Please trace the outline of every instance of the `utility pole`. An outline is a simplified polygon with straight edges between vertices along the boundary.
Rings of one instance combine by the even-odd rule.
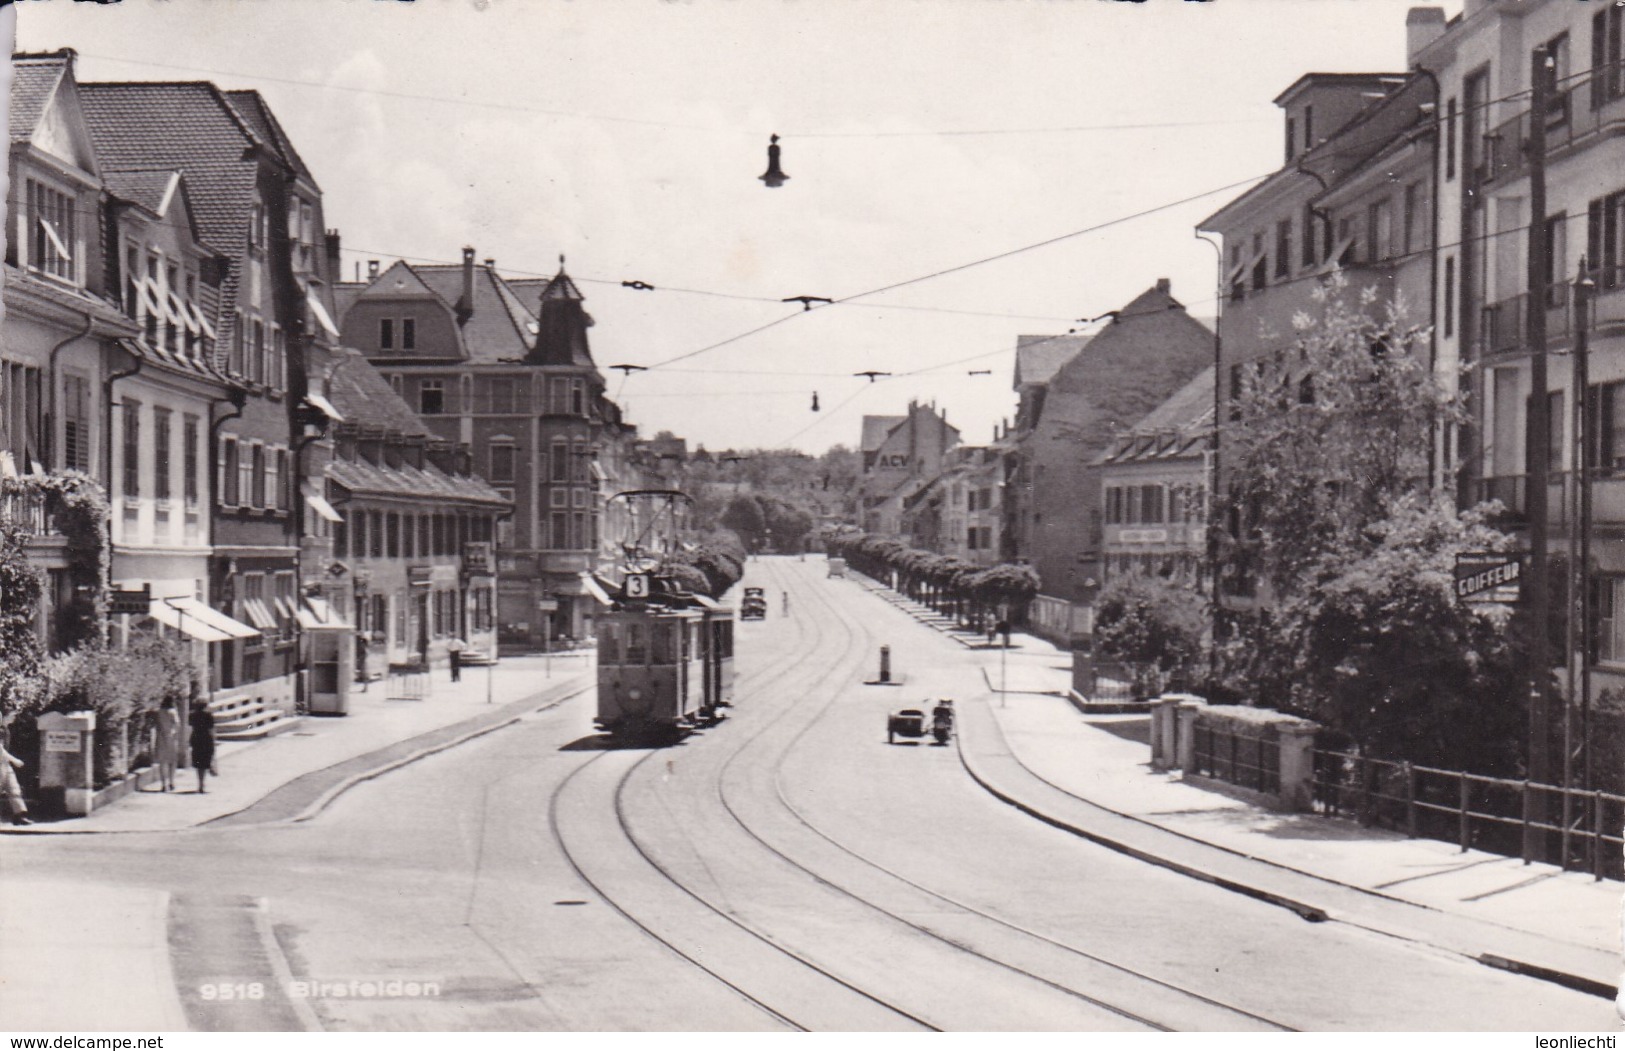
[[[1589,335],[1590,303],[1594,285],[1588,274],[1588,262],[1582,258],[1573,289],[1573,320],[1575,332],[1572,366],[1574,437],[1572,454],[1575,480],[1572,504],[1569,622],[1569,690],[1564,709],[1564,739],[1562,864],[1567,867],[1575,820],[1573,792],[1578,774],[1580,790],[1590,790],[1589,724],[1591,628],[1590,582],[1591,480],[1592,415],[1589,406]],[[1579,685],[1575,690],[1575,662],[1578,662]]]
[[[1551,58],[1545,46],[1534,49],[1531,65],[1531,102],[1527,150],[1529,169],[1529,226],[1527,254],[1526,337],[1530,357],[1530,402],[1527,416],[1528,450],[1526,510],[1529,521],[1529,606],[1531,627],[1527,779],[1544,785],[1551,782],[1549,743],[1549,647],[1548,494],[1550,442],[1547,357],[1548,243],[1546,223],[1546,119]],[[1525,858],[1544,858],[1539,848],[1543,835],[1535,826],[1546,823],[1547,807],[1544,793],[1531,793],[1529,820],[1524,825]]]

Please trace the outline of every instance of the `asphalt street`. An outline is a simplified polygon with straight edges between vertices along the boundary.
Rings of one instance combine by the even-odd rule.
[[[886,711],[987,689],[970,651],[899,614],[854,580],[826,580],[822,560],[753,560],[744,581],[769,590],[769,618],[737,626],[739,697],[729,719],[665,749],[614,747],[593,731],[591,693],[354,787],[311,821],[248,821],[163,834],[11,837],[0,852],[0,877],[169,892],[170,954],[187,1019],[196,1029],[465,1030],[1588,1030],[1611,1026],[1607,1001],[1340,923],[1309,923],[1289,911],[1130,858],[1041,823],[990,796],[966,774],[955,745],[886,744]],[[352,984],[395,980],[433,989],[416,995],[355,996]],[[871,686],[880,644],[889,645],[903,685]],[[260,981],[269,995],[223,1003],[204,989]],[[324,995],[286,997],[289,981],[327,985]]]

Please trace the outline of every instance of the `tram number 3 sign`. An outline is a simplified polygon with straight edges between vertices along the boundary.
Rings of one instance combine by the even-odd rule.
[[[648,574],[640,573],[633,573],[626,576],[624,582],[624,588],[625,596],[630,599],[641,599],[649,597],[650,591],[650,578]]]
[[[1454,578],[1456,592],[1459,600],[1471,602],[1516,603],[1520,600],[1522,559],[1517,553],[1459,553],[1456,558]]]

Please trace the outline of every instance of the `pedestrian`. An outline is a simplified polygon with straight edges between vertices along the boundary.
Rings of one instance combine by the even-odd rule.
[[[790,607],[790,597],[788,591],[782,592],[782,613],[785,617],[789,615]]]
[[[154,759],[160,771],[161,791],[175,791],[174,783],[179,750],[179,739],[180,723],[174,697],[166,697],[156,715],[154,727]]]
[[[462,637],[453,637],[448,646],[450,662],[451,680],[459,683],[462,661],[462,655],[466,645]]]
[[[4,802],[12,824],[21,826],[32,824],[19,780],[15,772],[24,766],[23,761],[14,756],[6,750],[3,731],[0,731],[0,801]]]
[[[192,755],[192,764],[197,772],[199,793],[206,793],[205,783],[207,774],[213,771],[215,754],[214,716],[202,699],[195,700],[190,715],[191,732],[189,741]]]
[[[368,646],[367,639],[364,633],[357,631],[356,636],[356,654],[357,676],[362,685],[362,692],[367,692],[369,683],[368,668]]]

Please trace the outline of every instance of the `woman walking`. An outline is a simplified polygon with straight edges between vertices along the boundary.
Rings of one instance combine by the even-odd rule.
[[[191,731],[189,740],[193,765],[197,772],[199,793],[206,793],[205,780],[213,765],[215,749],[214,716],[202,700],[194,701],[190,716]]]
[[[174,698],[166,698],[156,714],[155,721],[154,759],[160,770],[162,791],[173,791],[178,758],[180,722]]]

